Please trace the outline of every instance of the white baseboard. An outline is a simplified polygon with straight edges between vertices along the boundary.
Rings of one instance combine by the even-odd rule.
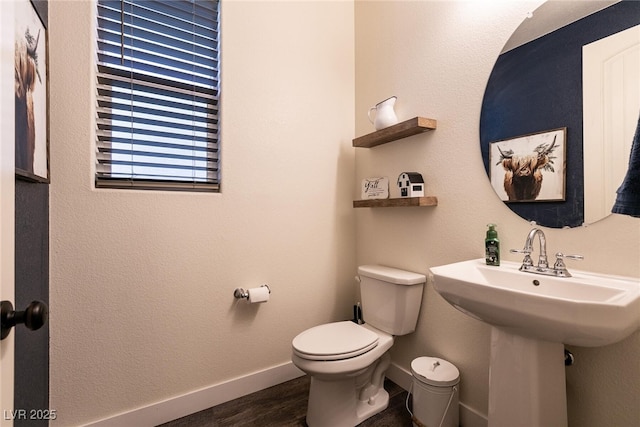
[[[467,427],[488,427],[488,420],[487,416],[461,402],[459,404],[460,426]],[[411,373],[403,368],[393,363],[392,363],[385,376],[404,389],[409,390],[413,381],[413,377]]]
[[[466,427],[488,427],[488,420],[487,416],[483,414],[463,403],[460,403],[460,425]]]
[[[112,416],[86,425],[94,427],[134,427],[155,426],[226,402],[305,375],[306,374],[289,362],[283,364],[218,384],[188,393],[130,411]]]
[[[412,374],[408,371],[392,362],[389,368],[386,373],[386,377],[401,387],[405,390],[409,390],[412,384],[413,378]]]
[[[154,426],[180,418],[194,413],[299,377],[305,374],[290,362],[231,380],[133,410],[118,414],[86,425],[93,427],[137,427]],[[460,402],[460,425],[464,427],[487,427],[488,421],[486,416],[465,404]],[[413,380],[412,374],[396,364],[392,363],[385,376],[404,389],[409,390]]]

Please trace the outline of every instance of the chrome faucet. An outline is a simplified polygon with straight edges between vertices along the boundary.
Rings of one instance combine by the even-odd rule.
[[[566,268],[563,258],[578,260],[582,260],[584,256],[578,255],[565,255],[561,252],[556,253],[556,260],[552,269],[549,266],[546,249],[546,238],[542,229],[534,228],[529,233],[526,239],[524,248],[521,250],[511,249],[510,252],[515,253],[521,253],[525,254],[520,270],[522,271],[559,277],[572,277]],[[530,255],[533,251],[534,240],[537,235],[539,237],[540,247],[540,252],[538,260],[538,265],[534,266],[533,261]]]

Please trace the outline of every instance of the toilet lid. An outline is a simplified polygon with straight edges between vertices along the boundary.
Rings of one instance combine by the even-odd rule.
[[[301,333],[293,339],[292,345],[294,350],[300,357],[311,360],[339,360],[358,356],[376,347],[379,339],[378,335],[370,330],[351,321],[341,321],[317,326],[309,329]]]

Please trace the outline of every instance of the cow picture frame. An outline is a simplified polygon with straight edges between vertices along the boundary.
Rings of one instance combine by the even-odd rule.
[[[489,149],[489,164],[491,185],[502,201],[509,202],[529,202],[564,201],[566,184],[566,138],[567,128],[565,127],[513,137],[502,140],[491,142]]]
[[[15,1],[15,49],[14,53],[15,69],[15,164],[16,178],[36,182],[49,183],[49,110],[48,35],[45,15],[44,21],[40,12],[42,8],[40,3],[27,0]]]

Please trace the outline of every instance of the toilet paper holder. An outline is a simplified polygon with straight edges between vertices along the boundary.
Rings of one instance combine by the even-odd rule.
[[[242,288],[237,288],[234,290],[234,294],[233,294],[236,299],[249,299],[249,292]],[[269,286],[266,284],[264,284],[260,286],[262,287],[266,287],[269,292],[269,295],[271,292]]]

